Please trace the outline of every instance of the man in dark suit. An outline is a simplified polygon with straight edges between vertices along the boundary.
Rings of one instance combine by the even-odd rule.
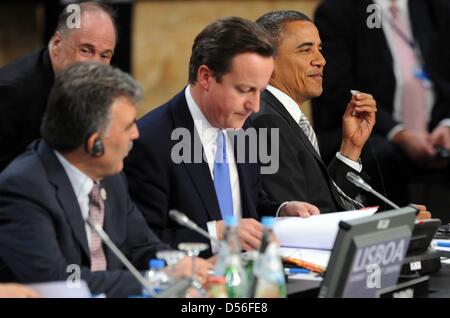
[[[235,160],[235,151],[237,156],[249,150],[248,144],[242,149],[232,147],[229,129],[247,128],[246,120],[253,112],[258,111],[260,92],[267,84],[273,69],[273,48],[269,36],[253,22],[239,18],[231,17],[213,22],[196,37],[193,46],[189,69],[189,85],[170,101],[141,118],[138,123],[142,138],[136,143],[125,164],[125,172],[128,178],[131,195],[149,224],[164,241],[175,247],[180,242],[188,240],[197,241],[209,241],[190,230],[181,227],[169,218],[169,209],[178,209],[185,213],[197,224],[219,239],[223,239],[224,229],[223,219],[228,215],[241,216],[239,231],[242,247],[247,250],[259,247],[263,226],[257,221],[261,214],[282,215],[298,215],[307,216],[318,213],[317,208],[306,203],[286,202],[280,208],[280,203],[269,201],[260,186],[259,167],[257,162]]]
[[[273,11],[264,15],[256,21],[274,37],[277,47],[275,58],[275,67],[269,85],[262,95],[260,112],[252,115],[253,125],[256,129],[269,128],[269,132],[277,129],[279,134],[280,166],[277,172],[262,175],[263,187],[271,199],[279,201],[300,200],[309,202],[317,206],[322,213],[358,208],[362,205],[351,198],[358,194],[358,189],[346,179],[346,173],[350,171],[357,173],[361,172],[362,165],[358,162],[361,150],[370,134],[375,121],[376,103],[369,94],[357,93],[348,104],[344,117],[344,135],[339,152],[335,156],[328,168],[322,161],[315,134],[301,108],[304,103],[322,93],[322,77],[325,61],[321,52],[321,42],[317,29],[308,17],[298,11]]]
[[[140,292],[141,286],[113,253],[103,245],[99,237],[83,220],[90,219],[92,223],[101,225],[116,245],[139,270],[146,270],[148,259],[155,257],[156,251],[168,249],[147,226],[141,214],[129,197],[125,177],[119,174],[123,167],[123,160],[131,148],[133,142],[139,135],[137,128],[135,103],[140,98],[141,90],[137,83],[128,75],[107,65],[92,63],[82,63],[70,67],[59,75],[51,92],[41,131],[43,138],[32,143],[27,151],[12,162],[0,175],[0,281],[16,281],[24,283],[80,279],[85,280],[94,294],[104,293],[112,297],[123,297]],[[209,266],[206,261],[198,259],[199,273],[205,277]],[[182,274],[188,274],[189,263],[186,257],[177,265]]]
[[[372,176],[371,184],[382,192],[385,187],[386,195],[400,205],[409,203],[407,184],[411,177],[422,172],[427,173],[429,167],[448,169],[448,161],[437,158],[436,145],[450,149],[450,65],[448,39],[449,2],[440,0],[375,0],[324,0],[316,11],[315,21],[323,41],[324,54],[328,61],[324,76],[324,93],[313,102],[313,115],[315,127],[320,140],[327,140],[320,145],[325,158],[329,160],[337,148],[341,129],[339,117],[344,111],[343,106],[350,88],[369,92],[378,100],[379,108],[376,124],[368,146],[362,154],[366,172]]]
[[[25,150],[30,142],[40,137],[39,131],[50,91],[54,81],[54,76],[73,63],[83,61],[97,61],[101,63],[109,64],[113,54],[116,43],[116,30],[113,13],[110,8],[103,4],[90,2],[79,4],[80,14],[79,26],[70,24],[76,22],[73,11],[64,9],[60,15],[57,28],[47,48],[40,49],[0,69],[0,149],[0,172],[4,169],[12,160]]]

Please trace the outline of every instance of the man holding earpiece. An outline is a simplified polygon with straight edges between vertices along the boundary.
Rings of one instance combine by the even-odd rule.
[[[141,95],[141,88],[130,76],[107,65],[84,63],[70,67],[58,76],[52,89],[41,129],[42,139],[32,142],[27,151],[13,161],[0,175],[0,280],[26,283],[80,279],[85,280],[94,294],[105,293],[111,297],[123,297],[140,292],[141,286],[112,253],[102,243],[99,236],[84,223],[85,218],[102,226],[111,239],[135,266],[141,270],[147,269],[148,260],[154,257],[157,251],[168,249],[148,227],[140,212],[129,198],[126,180],[120,173],[123,167],[123,161],[130,150],[133,142],[139,135],[136,123],[136,111],[135,104]],[[211,265],[200,258],[196,263],[200,278],[205,278]],[[177,265],[182,274],[189,275],[190,261],[186,258]],[[76,277],[73,264],[78,266],[80,276]]]

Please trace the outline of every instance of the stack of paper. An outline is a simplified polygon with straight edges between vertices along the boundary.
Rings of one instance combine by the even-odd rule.
[[[327,267],[336,236],[338,232],[338,225],[340,221],[347,221],[372,215],[378,210],[378,207],[354,211],[339,212],[313,216],[308,218],[292,217],[284,217],[276,219],[274,230],[280,242],[280,257],[295,259],[325,268]]]
[[[286,247],[305,248],[314,249],[331,250],[333,246],[338,230],[338,225],[340,221],[347,221],[372,215],[379,209],[376,207],[353,211],[340,212],[316,215],[308,218],[294,217],[285,217],[277,218],[274,229],[275,233],[279,240],[281,246]]]

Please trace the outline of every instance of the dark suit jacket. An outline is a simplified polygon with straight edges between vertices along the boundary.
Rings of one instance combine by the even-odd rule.
[[[397,123],[393,117],[393,107],[394,91],[396,85],[393,68],[393,59],[382,28],[367,28],[367,19],[370,14],[366,12],[368,5],[373,4],[372,0],[324,0],[317,9],[315,17],[315,23],[319,30],[323,45],[324,54],[327,61],[324,71],[324,91],[321,96],[313,101],[313,114],[315,130],[319,132],[319,138],[327,140],[327,144],[321,145],[326,147],[334,139],[334,149],[323,149],[330,157],[336,149],[340,135],[342,122],[341,117],[350,98],[349,89],[355,89],[372,94],[378,103],[377,121],[373,132],[385,136]],[[445,0],[414,0],[409,2],[410,18],[415,39],[421,50],[423,56],[425,69],[433,82],[437,99],[431,114],[430,129],[434,127],[444,118],[450,118],[450,62],[448,37],[449,24],[448,20],[450,3]]]
[[[17,281],[23,283],[63,280],[72,272],[66,273],[66,269],[69,264],[81,265],[81,279],[85,280],[94,294],[105,293],[111,297],[126,297],[130,294],[140,293],[142,287],[105,245],[104,249],[108,266],[105,272],[90,272],[90,256],[84,224],[78,202],[68,177],[53,151],[42,141],[36,141],[30,145],[28,151],[12,162],[10,166],[0,174],[0,281]],[[168,249],[147,226],[141,214],[129,198],[124,175],[116,175],[104,179],[101,183],[106,192],[104,228],[112,240],[138,269],[146,269],[148,259],[152,258],[158,249]]]
[[[270,91],[266,90],[261,95],[261,108],[259,112],[252,115],[252,125],[256,128],[279,128],[279,169],[276,174],[262,174],[263,187],[269,198],[280,202],[294,200],[305,201],[315,205],[320,209],[321,213],[345,210],[336,191],[331,185],[330,175],[345,193],[353,198],[359,191],[344,177],[348,171],[358,172],[336,158],[326,167],[303,131],[279,100]],[[271,135],[268,129],[269,142]]]
[[[0,171],[2,171],[12,160],[23,152],[30,142],[40,137],[40,127],[45,110],[49,94],[54,81],[54,75],[48,51],[47,49],[40,49],[0,69],[0,150]]]
[[[186,102],[183,90],[170,101],[146,115],[138,121],[140,136],[126,161],[125,170],[128,180],[131,197],[142,212],[148,224],[160,237],[165,242],[170,243],[172,247],[176,247],[181,242],[197,241],[209,243],[209,241],[191,230],[181,227],[170,219],[168,213],[170,209],[177,209],[185,213],[197,224],[206,230],[207,222],[222,219],[221,214],[208,164],[201,158],[201,163],[194,163],[194,151],[190,154],[191,162],[175,163],[171,157],[172,147],[181,141],[194,146],[194,142],[201,146],[199,137],[194,127],[194,123]],[[259,173],[259,167],[257,163],[237,163],[240,184],[243,216],[258,219],[260,214],[270,214],[274,215],[279,204],[269,201],[261,189]],[[170,138],[176,128],[180,128],[189,134],[190,138]]]

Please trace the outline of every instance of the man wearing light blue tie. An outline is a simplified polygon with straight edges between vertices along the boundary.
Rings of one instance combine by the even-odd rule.
[[[215,21],[205,28],[195,39],[189,66],[189,85],[171,100],[146,115],[137,122],[142,136],[136,143],[125,164],[125,169],[132,198],[139,207],[149,225],[163,241],[176,247],[179,242],[188,241],[210,242],[188,229],[184,229],[168,218],[169,209],[181,210],[194,222],[209,232],[214,238],[223,239],[224,231],[224,216],[233,215],[241,218],[238,230],[244,250],[259,248],[263,230],[258,220],[261,215],[268,214],[307,216],[318,213],[318,209],[310,204],[294,201],[281,204],[269,200],[261,188],[260,167],[256,162],[236,160],[241,154],[251,152],[248,145],[243,149],[233,146],[233,131],[248,128],[247,119],[254,112],[258,112],[260,92],[266,87],[273,70],[273,47],[270,37],[253,22],[241,18],[231,17]]]

